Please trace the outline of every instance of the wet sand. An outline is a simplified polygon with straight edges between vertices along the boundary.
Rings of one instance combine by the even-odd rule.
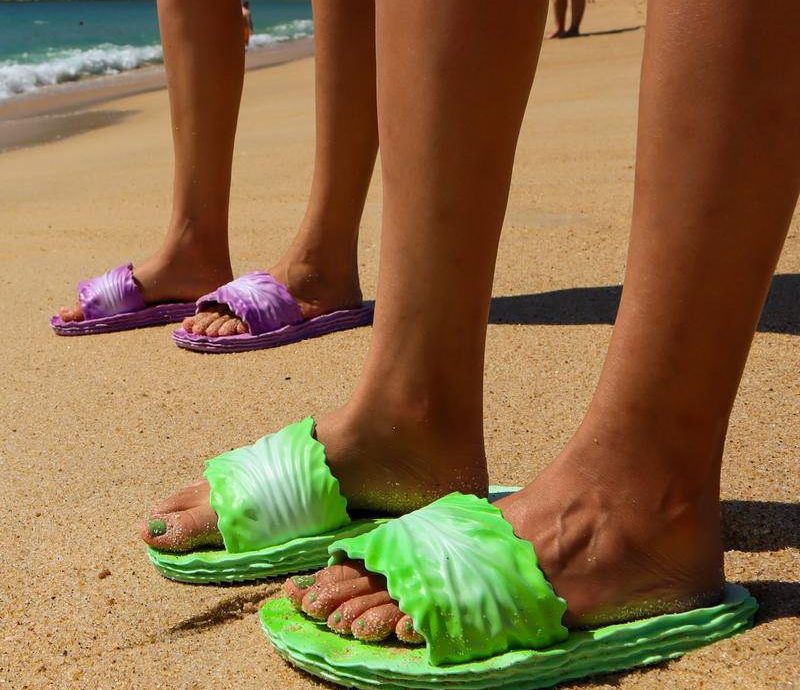
[[[264,352],[225,356],[203,356],[178,350],[169,340],[170,327],[83,338],[56,338],[47,321],[58,306],[73,299],[75,282],[128,260],[140,260],[159,240],[169,213],[171,170],[170,133],[166,93],[158,91],[104,103],[96,111],[127,114],[120,122],[54,142],[0,154],[1,288],[8,315],[0,349],[2,448],[0,452],[0,519],[4,525],[0,571],[0,684],[14,688],[302,689],[326,686],[284,664],[265,642],[254,614],[260,602],[278,593],[279,581],[236,587],[196,587],[167,582],[150,567],[135,531],[153,500],[200,475],[202,460],[311,413],[321,413],[343,402],[355,383],[371,332],[367,328]],[[523,483],[558,452],[581,418],[602,364],[622,279],[631,202],[637,89],[642,29],[546,44],[521,140],[498,266],[486,375],[486,428],[492,480]],[[572,688],[671,689],[800,687],[800,404],[800,218],[796,215],[733,415],[722,482],[726,527],[726,569],[729,580],[746,583],[763,604],[754,630],[658,667],[567,685]],[[308,59],[247,74],[235,167],[231,233],[236,272],[264,268],[281,252],[302,216],[313,164],[313,63]],[[364,292],[375,296],[381,191],[375,183],[368,199],[360,247]],[[645,21],[633,2],[609,0],[589,7],[585,29],[599,32],[639,26]]]

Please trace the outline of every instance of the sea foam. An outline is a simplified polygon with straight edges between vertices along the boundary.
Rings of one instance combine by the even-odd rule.
[[[160,63],[163,59],[161,45],[141,46],[102,44],[91,48],[63,50],[50,53],[37,62],[0,61],[0,101],[41,87],[80,79],[91,76],[116,74],[149,64]],[[257,47],[313,35],[313,22],[309,20],[295,20],[272,27],[269,32],[253,34],[250,46]]]

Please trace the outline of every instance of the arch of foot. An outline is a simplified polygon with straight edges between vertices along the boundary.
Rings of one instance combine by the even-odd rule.
[[[531,544],[516,537],[499,510],[483,499],[454,492],[421,509],[387,523],[368,533],[334,542],[329,549],[332,565],[347,559],[362,560],[369,570],[385,576],[389,593],[404,613],[412,617],[415,629],[425,638],[429,661],[435,665],[466,662],[490,657],[514,648],[540,648],[565,639],[569,634],[561,622],[567,603],[557,596],[541,571]]]

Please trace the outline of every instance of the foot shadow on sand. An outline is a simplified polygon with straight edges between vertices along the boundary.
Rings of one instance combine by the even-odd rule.
[[[638,25],[636,26],[626,27],[615,29],[595,31],[586,32],[582,32],[574,36],[565,37],[567,40],[575,38],[579,38],[595,36],[599,36],[619,34],[636,31],[644,28],[644,25]]]
[[[620,285],[578,287],[536,294],[502,296],[493,298],[490,311],[489,324],[540,325],[569,325],[614,324],[622,290]],[[769,295],[758,326],[759,332],[800,335],[800,274],[779,274],[774,277]]]
[[[721,507],[724,549],[756,553],[780,550],[786,548],[800,549],[800,503],[758,501],[724,500]]]

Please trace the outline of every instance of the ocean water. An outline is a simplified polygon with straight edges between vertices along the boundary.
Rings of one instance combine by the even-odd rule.
[[[155,0],[48,0],[16,1],[0,0],[0,101],[41,87],[91,76],[117,73],[162,60]],[[255,29],[250,44],[256,46],[313,35],[310,0],[250,0]]]

